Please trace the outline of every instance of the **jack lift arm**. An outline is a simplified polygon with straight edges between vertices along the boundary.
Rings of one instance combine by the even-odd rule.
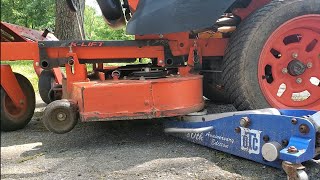
[[[173,120],[166,122],[165,132],[195,143],[211,148],[241,157],[270,166],[283,169],[287,174],[289,180],[296,180],[309,179],[304,170],[303,162],[316,158],[320,153],[320,111],[292,110],[279,110],[270,108],[268,109],[237,112],[230,112],[218,114],[208,114],[205,112],[195,113]]]

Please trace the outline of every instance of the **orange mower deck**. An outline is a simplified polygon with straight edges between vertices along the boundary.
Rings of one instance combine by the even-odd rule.
[[[75,100],[78,104],[81,121],[123,120],[134,119],[149,119],[153,118],[178,116],[198,111],[204,108],[204,103],[202,93],[202,76],[198,75],[192,75],[184,77],[179,76],[160,79],[142,80],[124,80],[112,81],[114,80],[101,81],[81,82],[73,84],[72,100]]]

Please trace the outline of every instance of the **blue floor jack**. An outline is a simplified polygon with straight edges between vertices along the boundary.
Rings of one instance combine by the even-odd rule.
[[[259,110],[231,112],[216,114],[209,114],[205,111],[195,113],[169,121],[165,125],[165,132],[179,137],[192,142],[241,157],[270,166],[278,168],[283,168],[290,180],[305,180],[309,178],[304,169],[303,162],[313,159],[320,155],[320,111],[294,110],[279,110],[270,108]]]

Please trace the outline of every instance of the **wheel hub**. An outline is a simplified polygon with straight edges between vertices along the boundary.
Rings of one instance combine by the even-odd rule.
[[[65,121],[67,117],[67,115],[63,112],[61,112],[57,114],[57,119],[60,121]]]
[[[299,60],[292,60],[288,65],[287,70],[288,68],[288,73],[292,76],[298,76],[303,74],[306,70],[306,65],[304,65],[304,63]]]
[[[316,110],[320,109],[320,88],[319,84],[320,80],[320,75],[318,69],[320,69],[320,59],[319,55],[320,43],[320,29],[319,25],[320,21],[320,15],[313,15],[306,15],[295,18],[286,22],[273,32],[267,41],[261,53],[259,61],[258,72],[259,84],[264,96],[270,105],[277,108],[288,108],[311,109]]]

